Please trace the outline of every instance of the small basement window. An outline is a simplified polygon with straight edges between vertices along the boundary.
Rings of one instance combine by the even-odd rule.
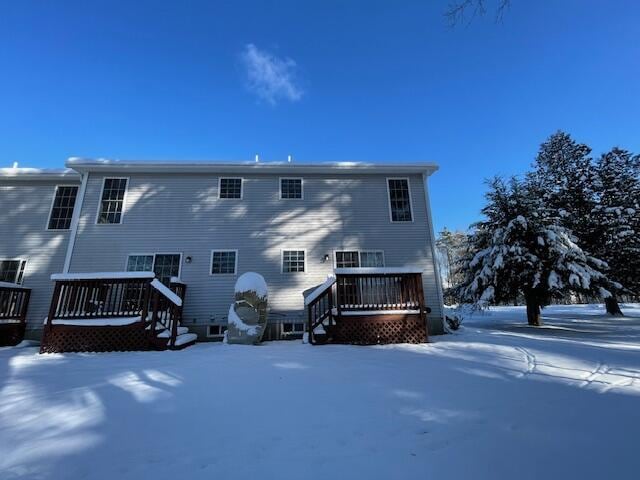
[[[303,199],[303,183],[302,178],[280,178],[280,199]]]
[[[224,199],[242,199],[242,178],[220,178],[219,183],[219,198]]]
[[[282,325],[283,333],[288,334],[299,334],[304,333],[305,327],[304,323],[283,323]]]
[[[305,250],[283,250],[282,255],[282,273],[290,273],[305,272]]]
[[[70,228],[78,190],[78,186],[73,186],[57,185],[54,194],[54,199],[52,204],[47,228],[50,230],[67,230]]]
[[[213,275],[220,274],[236,274],[237,268],[237,250],[213,250],[211,260],[211,269],[210,273]]]
[[[227,329],[227,326],[221,325],[209,325],[207,328],[207,337],[212,338],[222,338]]]
[[[387,178],[391,221],[394,222],[413,222],[409,183],[407,178]]]
[[[18,284],[22,284],[26,264],[26,260],[18,259],[7,259],[5,260],[0,260],[0,281],[5,282]]]
[[[97,222],[99,224],[118,224],[122,223],[122,215],[127,187],[128,182],[128,178],[105,178],[103,184],[101,199],[99,207]]]

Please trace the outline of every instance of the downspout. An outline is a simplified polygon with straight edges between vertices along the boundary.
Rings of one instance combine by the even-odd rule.
[[[436,255],[435,243],[436,239],[434,231],[428,186],[428,175],[424,172],[422,175],[425,194],[425,199],[428,225],[431,237],[430,247],[431,247],[433,266],[436,279],[436,288],[439,299],[442,325],[443,331],[446,331],[446,327],[444,306],[442,282]]]
[[[74,209],[72,218],[70,235],[63,269],[63,273],[69,273],[70,265],[76,239],[79,222],[84,200],[89,173],[85,171],[82,175],[80,189],[78,195],[79,199]]]

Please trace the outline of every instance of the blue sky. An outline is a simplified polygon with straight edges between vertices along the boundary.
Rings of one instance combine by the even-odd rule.
[[[442,168],[430,181],[436,228],[463,228],[478,218],[484,190],[483,179],[491,175],[520,173],[530,165],[539,144],[556,129],[564,129],[599,153],[617,144],[640,153],[640,43],[637,39],[640,1],[514,0],[502,23],[496,24],[490,16],[451,30],[442,16],[448,0],[424,2],[327,1],[217,2],[104,1],[58,2],[3,1],[0,22],[0,165],[58,167],[70,156],[140,159],[249,160],[258,152],[263,160],[283,160],[290,153],[297,162],[354,160],[384,162],[436,161]]]

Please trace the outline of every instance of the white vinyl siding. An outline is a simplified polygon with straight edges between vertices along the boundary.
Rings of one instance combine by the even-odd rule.
[[[202,337],[206,337],[206,325],[225,323],[234,293],[235,275],[211,275],[211,250],[238,249],[238,274],[249,270],[263,275],[269,288],[270,322],[294,323],[305,321],[304,298],[301,292],[320,284],[334,271],[334,251],[384,250],[385,267],[417,266],[424,269],[424,285],[427,304],[434,309],[431,318],[441,317],[434,279],[425,196],[421,175],[409,175],[414,222],[394,225],[384,213],[389,207],[385,174],[304,174],[304,201],[279,200],[279,179],[287,175],[257,174],[184,174],[155,172],[130,174],[123,224],[114,229],[94,224],[103,179],[110,174],[90,173],[79,223],[78,233],[70,267],[70,272],[112,271],[124,268],[127,255],[132,253],[183,252],[183,261],[180,277],[188,286],[183,316],[187,324],[195,322]],[[219,177],[243,177],[242,200],[218,200]],[[304,273],[282,273],[282,250],[306,250]],[[53,185],[48,192],[45,217],[40,220],[41,230],[46,221]],[[30,256],[26,274],[31,283],[30,265],[32,261]],[[17,253],[7,252],[6,256],[18,257]],[[188,257],[193,258],[190,263],[183,262]],[[322,260],[328,254],[329,261]]]

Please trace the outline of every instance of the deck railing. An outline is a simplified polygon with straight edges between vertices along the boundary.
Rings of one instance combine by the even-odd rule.
[[[55,284],[47,322],[50,326],[55,319],[104,319],[118,317],[134,317],[139,316],[146,320],[151,292],[150,284],[154,277],[153,273],[141,272],[134,275],[123,275],[110,277],[106,274],[51,275]]]
[[[418,311],[423,307],[424,299],[421,273],[336,273],[336,279],[337,299],[336,306],[338,313],[354,311],[407,310],[414,310]]]
[[[335,272],[335,280],[326,282],[310,294],[307,301],[309,342],[315,344],[318,336],[316,331],[320,326],[329,328],[335,324],[336,320],[343,316],[368,314],[372,315],[392,313],[420,315],[426,324],[426,313],[421,270],[402,268],[393,269],[389,268],[337,268]]]
[[[32,290],[18,285],[0,282],[0,320],[25,323],[31,291]]]
[[[174,345],[182,315],[182,302],[187,286],[178,280],[173,280],[169,289],[157,280],[152,272],[115,272],[111,273],[66,274],[52,275],[55,284],[49,312],[46,322],[47,329],[58,323],[64,324],[67,320],[76,320],[73,325],[82,325],[82,320],[87,320],[87,325],[96,325],[90,320],[105,320],[115,318],[139,317],[147,326],[150,338],[155,339],[157,334],[165,330],[170,332],[161,338],[166,338],[170,346]]]

